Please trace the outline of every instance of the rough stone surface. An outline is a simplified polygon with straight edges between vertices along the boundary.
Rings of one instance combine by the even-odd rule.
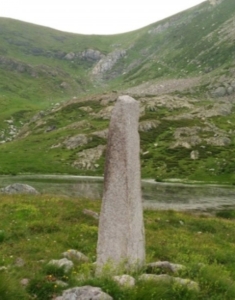
[[[0,191],[3,193],[10,194],[39,194],[39,192],[34,188],[33,187],[26,184],[16,183],[14,183],[14,184],[6,186],[6,187],[1,189]]]
[[[52,260],[47,264],[52,265],[54,265],[58,267],[59,268],[64,268],[65,273],[66,272],[69,272],[73,267],[74,266],[73,262],[67,259],[68,258],[62,258],[64,259],[56,260]]]
[[[95,66],[92,71],[92,74],[96,76],[99,75],[100,75],[112,69],[112,68],[117,62],[120,59],[126,54],[126,51],[124,50],[115,50],[115,51],[110,53],[105,57],[102,58]]]
[[[82,134],[81,134],[74,136],[67,139],[62,143],[66,146],[67,149],[75,149],[75,148],[86,144],[92,139],[89,139],[86,135]]]
[[[106,147],[103,145],[96,146],[98,147],[87,149],[77,153],[78,158],[77,160],[73,162],[72,166],[79,169],[83,169],[92,170],[96,169],[97,165],[96,163],[98,159],[100,159]]]
[[[106,293],[104,293],[101,289],[97,287],[88,286],[85,286],[81,287],[77,287],[69,289],[64,291],[62,296],[55,298],[55,300],[112,300],[113,298]]]
[[[214,97],[222,97],[226,95],[226,88],[223,87],[219,87],[212,93]]]
[[[139,107],[139,103],[129,96],[120,96],[113,110],[110,123],[106,157],[105,173],[104,180],[104,189],[102,205],[99,224],[99,228],[97,252],[97,271],[100,272],[107,262],[117,266],[125,261],[127,267],[133,267],[139,265],[143,265],[145,260],[145,244],[141,193],[140,174],[140,163],[139,156],[140,150],[138,129]]]
[[[65,258],[73,260],[86,262],[89,261],[88,257],[81,252],[78,251],[74,249],[71,249],[63,253],[63,255]]]
[[[192,160],[196,160],[199,159],[199,151],[197,150],[193,150],[192,152],[191,150],[190,157]]]

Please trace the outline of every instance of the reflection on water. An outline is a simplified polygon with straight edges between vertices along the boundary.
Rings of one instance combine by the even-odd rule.
[[[181,184],[159,183],[152,181],[142,181],[142,191],[144,207],[148,208],[157,209],[191,210],[204,210],[219,209],[225,207],[235,207],[235,188],[222,186],[210,185],[189,185]],[[58,194],[71,197],[76,197],[94,199],[94,200],[102,198],[103,183],[103,178],[99,177],[90,177],[50,175],[22,175],[20,176],[0,176],[0,188],[16,182],[29,184],[35,188],[41,193],[46,194]]]

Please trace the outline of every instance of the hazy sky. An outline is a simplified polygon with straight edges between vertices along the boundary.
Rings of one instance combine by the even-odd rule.
[[[45,26],[50,27],[64,31],[86,34],[112,34],[126,32],[138,29],[174,14],[203,2],[203,0],[118,0],[114,1],[110,0],[25,0],[2,0],[0,6],[0,17],[7,17]]]

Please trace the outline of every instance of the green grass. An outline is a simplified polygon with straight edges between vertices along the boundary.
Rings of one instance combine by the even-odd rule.
[[[99,212],[100,208],[100,201],[93,201],[48,195],[36,196],[18,195],[14,196],[1,196],[0,209],[0,227],[1,231],[0,248],[0,266],[6,266],[8,271],[0,271],[0,298],[9,300],[15,299],[17,290],[17,299],[29,299],[36,294],[38,299],[52,299],[53,295],[61,295],[63,288],[56,285],[55,280],[62,280],[67,283],[68,287],[79,286],[87,284],[100,287],[112,296],[114,300],[123,299],[146,299],[153,300],[157,298],[165,300],[171,299],[232,300],[235,296],[235,263],[234,254],[235,248],[234,211],[228,212],[224,211],[218,212],[216,216],[205,216],[200,214],[182,213],[171,211],[144,211],[144,217],[146,236],[146,244],[147,262],[166,260],[176,263],[182,264],[187,268],[174,275],[198,282],[200,288],[199,292],[192,292],[187,289],[171,283],[144,283],[138,280],[138,277],[143,271],[132,274],[136,279],[136,286],[131,289],[119,287],[110,277],[103,276],[98,279],[94,274],[94,263],[96,259],[96,250],[98,221],[82,213],[84,208]],[[68,274],[61,269],[48,266],[48,262],[52,259],[60,259],[62,253],[70,249],[77,249],[89,257],[90,263],[74,262],[75,266]],[[26,289],[20,286],[19,281],[24,278],[29,278],[29,284]],[[16,261],[20,258],[24,261],[24,267],[16,267]]]
[[[196,87],[182,91],[173,91],[170,96],[177,98],[173,101],[184,97],[189,100],[198,99],[195,108],[212,108],[216,99],[210,99],[210,91],[218,85],[217,81],[225,76],[231,81],[234,74],[234,52],[231,37],[225,33],[230,27],[235,9],[234,0],[224,0],[220,5],[212,7],[207,1],[196,7],[136,31],[123,34],[108,36],[83,35],[66,33],[39,26],[0,17],[0,129],[1,141],[11,137],[9,127],[5,121],[11,119],[18,129],[22,128],[22,124],[30,123],[20,137],[12,142],[0,145],[0,174],[39,173],[63,173],[87,175],[102,175],[104,167],[104,156],[97,162],[99,166],[95,171],[74,169],[71,165],[80,151],[106,143],[104,139],[93,138],[91,142],[84,146],[69,150],[62,146],[55,149],[50,147],[63,142],[66,138],[82,133],[91,136],[93,132],[107,128],[109,121],[94,115],[106,108],[100,101],[114,98],[110,91],[114,90],[122,93],[124,89],[149,81],[153,84],[168,78],[172,79],[202,76],[202,80]],[[155,111],[146,110],[139,120],[157,120],[161,122],[156,129],[140,133],[142,153],[149,153],[141,156],[142,176],[166,180],[170,178],[211,182],[235,184],[235,158],[233,149],[235,140],[232,133],[235,129],[235,112],[233,108],[231,115],[210,117],[206,121],[224,131],[231,138],[231,144],[223,147],[207,145],[205,138],[213,136],[214,132],[200,132],[199,137],[205,139],[200,144],[187,149],[180,147],[172,149],[175,130],[180,127],[204,126],[202,118],[194,115],[192,119],[169,120],[169,117],[176,117],[182,114],[192,112],[183,106],[176,109],[161,106]],[[117,49],[126,49],[126,55],[109,71],[100,80],[90,75],[95,63],[78,57],[71,61],[64,59],[65,54],[72,52],[78,54],[87,49],[95,49],[106,55]],[[192,150],[199,150],[199,159],[195,161],[189,158]],[[50,111],[55,103],[64,103],[64,107],[56,112]],[[31,118],[43,110],[44,115],[34,123]],[[72,129],[70,125],[84,120],[83,127]],[[169,24],[162,32],[154,33],[154,29]],[[92,113],[82,110],[85,105],[92,109]],[[157,95],[148,95],[148,100],[152,101]],[[68,83],[66,88],[60,87],[63,82]],[[205,69],[210,69],[210,74],[205,74]],[[136,98],[141,100],[142,96],[137,93]],[[51,126],[56,130],[47,132]],[[73,98],[80,99],[73,102]]]

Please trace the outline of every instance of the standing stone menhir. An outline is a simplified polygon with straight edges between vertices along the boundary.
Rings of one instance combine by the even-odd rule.
[[[145,263],[145,241],[143,219],[143,213],[141,191],[140,158],[140,146],[138,130],[139,108],[139,102],[128,96],[120,96],[113,110],[110,122],[109,132],[106,156],[106,160],[104,180],[104,190],[100,218],[97,251],[97,272],[99,273],[106,265],[113,266],[117,273],[119,266],[129,269],[140,267]]]

